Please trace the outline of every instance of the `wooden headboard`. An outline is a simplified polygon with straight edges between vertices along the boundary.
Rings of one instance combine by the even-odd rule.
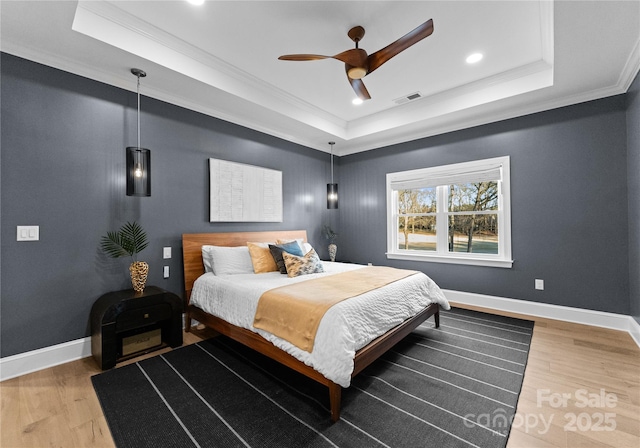
[[[203,245],[210,245],[231,247],[238,246],[244,246],[248,242],[274,242],[279,239],[286,240],[302,238],[306,243],[307,237],[306,230],[293,230],[289,231],[244,232],[216,233],[182,234],[185,300],[189,301],[194,281],[204,273],[204,268],[201,249]]]

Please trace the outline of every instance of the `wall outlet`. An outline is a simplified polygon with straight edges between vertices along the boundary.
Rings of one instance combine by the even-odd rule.
[[[164,266],[163,273],[164,279],[169,278],[169,266]]]
[[[538,290],[544,290],[544,280],[542,279],[535,279],[535,289]]]

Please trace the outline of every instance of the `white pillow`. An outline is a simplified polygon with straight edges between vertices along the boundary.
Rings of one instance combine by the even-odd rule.
[[[205,268],[205,272],[211,272],[215,275],[228,275],[254,273],[253,267],[248,247],[244,246],[230,247],[202,245],[202,251],[203,263]]]
[[[205,273],[212,273],[213,271],[213,256],[211,252],[211,249],[216,246],[204,245],[203,245],[201,249],[202,251],[202,256]]]
[[[302,245],[302,250],[305,255],[310,252],[313,248],[312,245],[306,242],[303,242]]]

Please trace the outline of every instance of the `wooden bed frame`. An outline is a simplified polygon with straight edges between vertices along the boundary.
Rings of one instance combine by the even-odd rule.
[[[274,345],[256,333],[236,326],[208,313],[189,303],[194,281],[204,273],[201,250],[202,245],[228,246],[226,247],[242,246],[249,242],[262,242],[303,238],[307,242],[306,230],[295,231],[245,232],[193,234],[183,234],[184,277],[186,306],[185,311],[185,331],[191,331],[192,318],[210,328],[263,354],[328,387],[330,400],[331,420],[335,423],[340,417],[341,397],[342,387]],[[355,353],[353,377],[381,356],[431,316],[434,316],[435,324],[439,328],[439,305],[433,302],[418,314],[380,336]]]

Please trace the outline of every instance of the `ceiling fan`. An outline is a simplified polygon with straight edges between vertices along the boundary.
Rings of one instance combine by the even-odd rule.
[[[362,78],[371,73],[396,55],[423,39],[431,35],[434,29],[432,19],[430,19],[394,42],[370,55],[358,46],[360,40],[364,37],[365,31],[362,26],[357,26],[350,29],[348,33],[349,38],[355,42],[355,48],[347,50],[333,56],[329,56],[310,54],[293,54],[280,56],[278,60],[301,61],[306,61],[326,59],[331,58],[344,62],[348,80],[359,98],[365,100],[372,98],[364,85]]]

